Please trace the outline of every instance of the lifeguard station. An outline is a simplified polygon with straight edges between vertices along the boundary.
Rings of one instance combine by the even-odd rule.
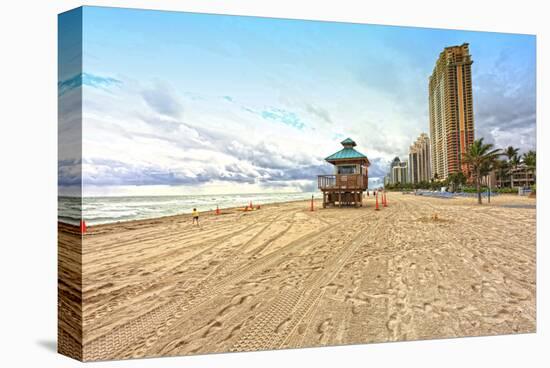
[[[348,138],[341,142],[343,149],[325,158],[326,161],[334,165],[335,175],[318,175],[318,187],[323,193],[323,209],[329,204],[335,206],[353,206],[357,207],[362,206],[363,192],[368,189],[368,168],[370,165],[368,158],[363,154],[354,149],[356,144],[352,139]]]

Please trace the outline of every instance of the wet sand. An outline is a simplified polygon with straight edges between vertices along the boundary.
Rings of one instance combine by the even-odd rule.
[[[366,208],[321,208],[317,200],[315,212],[310,212],[308,201],[268,205],[251,212],[230,210],[221,215],[208,214],[201,216],[201,228],[193,226],[188,215],[91,227],[83,238],[82,265],[83,360],[102,360],[151,356],[180,355],[423,339],[535,332],[536,302],[535,199],[505,195],[492,198],[492,203],[477,206],[474,199],[441,199],[397,193],[388,193],[388,207],[375,212],[373,197],[366,198]]]

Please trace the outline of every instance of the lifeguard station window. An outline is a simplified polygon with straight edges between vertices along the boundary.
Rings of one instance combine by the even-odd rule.
[[[344,175],[355,174],[356,172],[356,165],[341,165],[343,166],[338,166],[338,174]]]

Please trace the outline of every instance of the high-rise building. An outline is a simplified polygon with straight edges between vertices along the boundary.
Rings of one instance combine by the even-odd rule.
[[[389,179],[389,184],[402,184],[409,183],[409,177],[408,172],[409,172],[407,160],[401,161],[399,157],[395,157],[390,166]]]
[[[416,142],[411,145],[409,151],[409,181],[412,183],[428,182],[431,178],[430,143],[428,135],[423,133],[417,138]]]
[[[474,141],[474,126],[471,66],[473,62],[469,53],[469,45],[465,43],[459,46],[446,47],[440,54],[429,80],[429,105],[431,149],[431,175],[439,179],[445,179],[450,174],[462,171],[468,176],[469,167],[462,163],[462,155]]]

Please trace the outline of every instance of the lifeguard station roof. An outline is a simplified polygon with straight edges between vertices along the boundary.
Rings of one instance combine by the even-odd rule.
[[[359,152],[353,148],[356,144],[352,139],[348,138],[341,142],[344,147],[343,149],[325,158],[325,160],[329,162],[334,161],[342,160],[365,159],[368,163],[368,157],[363,154]]]
[[[351,138],[347,138],[340,143],[345,146],[347,145],[356,146],[356,144]]]

